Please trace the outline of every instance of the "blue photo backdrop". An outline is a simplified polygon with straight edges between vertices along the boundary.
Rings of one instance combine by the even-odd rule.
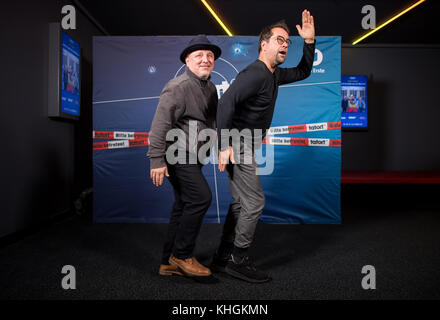
[[[93,130],[109,132],[149,132],[162,88],[171,79],[181,74],[185,68],[179,60],[180,52],[185,48],[192,36],[159,36],[155,37],[94,37],[93,86]],[[275,158],[273,172],[269,175],[262,175],[261,179],[266,197],[266,206],[260,221],[271,223],[302,223],[335,224],[340,223],[340,187],[341,153],[340,147],[274,145]],[[149,177],[149,162],[146,156],[148,146],[93,150],[94,190],[94,222],[168,222],[173,200],[172,188],[168,180],[159,188],[153,185]],[[340,64],[341,37],[317,37],[314,66],[311,75],[305,80],[280,87],[272,126],[281,126],[335,122],[341,122]],[[216,61],[211,80],[216,86],[220,97],[239,72],[258,57],[258,36],[210,36],[209,40],[222,48],[222,56]],[[208,164],[202,168],[213,193],[213,201],[205,217],[205,222],[223,222],[231,199],[228,188],[226,172],[220,173],[216,165]],[[340,129],[284,134],[281,137],[299,138],[341,139]],[[291,37],[293,44],[289,49],[286,61],[281,67],[295,67],[302,57],[303,40],[298,37]],[[115,141],[111,139],[95,139],[94,142]],[[263,145],[263,156],[267,146]]]

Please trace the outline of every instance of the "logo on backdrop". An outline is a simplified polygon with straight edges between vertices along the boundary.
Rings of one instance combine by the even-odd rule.
[[[151,74],[152,74],[156,73],[157,69],[154,65],[151,65],[147,67],[148,72]]]
[[[323,54],[319,49],[315,48],[315,56],[316,58],[313,63],[312,73],[325,73],[325,69],[323,68],[314,68],[322,63],[323,59]]]

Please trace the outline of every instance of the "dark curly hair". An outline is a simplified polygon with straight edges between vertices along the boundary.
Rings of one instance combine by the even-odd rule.
[[[290,31],[286,23],[285,24],[285,20],[281,20],[279,21],[263,28],[259,36],[259,45],[258,52],[261,52],[261,45],[262,41],[268,41],[273,34],[272,29],[275,28],[281,28],[285,30],[289,35],[290,33]]]

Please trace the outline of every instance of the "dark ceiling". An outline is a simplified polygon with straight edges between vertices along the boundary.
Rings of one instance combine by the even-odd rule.
[[[292,30],[292,36],[297,34],[295,26],[301,19],[301,13],[303,9],[308,9],[314,17],[317,35],[342,36],[342,43],[350,43],[358,37],[367,32],[361,28],[361,21],[364,16],[361,12],[362,7],[367,4],[375,6],[377,26],[417,1],[418,0],[404,1],[393,0],[379,1],[317,0],[299,1],[283,0],[207,0],[229,28],[234,35],[257,35],[262,27],[284,18]],[[210,35],[225,35],[225,33],[199,0],[164,0],[154,1],[126,0],[122,1],[110,0],[76,0],[112,35],[193,35],[202,33]],[[439,21],[440,1],[428,0],[423,3],[366,39],[361,43],[369,43],[440,44],[440,28],[436,25]]]

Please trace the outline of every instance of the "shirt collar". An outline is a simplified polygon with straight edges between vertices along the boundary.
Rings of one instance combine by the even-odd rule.
[[[278,67],[277,65],[274,69],[274,72],[271,72],[267,66],[262,60],[258,59],[257,60],[258,62],[262,64],[267,72],[268,72],[273,75],[275,75],[275,71],[279,68]]]

